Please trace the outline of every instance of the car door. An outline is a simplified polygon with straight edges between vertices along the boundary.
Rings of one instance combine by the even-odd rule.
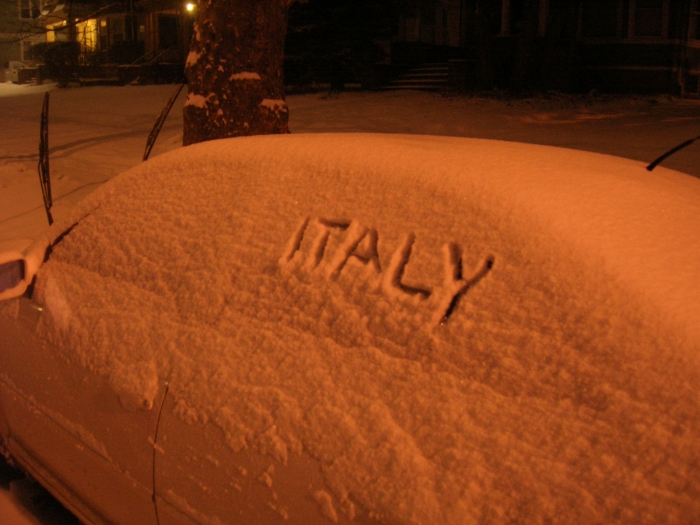
[[[8,428],[6,442],[9,452],[82,520],[89,523],[104,523],[145,524],[156,523],[155,507],[152,500],[153,460],[153,443],[162,396],[162,388],[151,406],[125,407],[104,377],[77,363],[67,360],[56,348],[37,334],[37,327],[50,308],[24,297],[5,302],[0,317],[0,333],[2,337],[0,356],[0,400]]]
[[[319,463],[305,451],[290,452],[282,457],[278,454],[262,454],[248,448],[236,451],[228,444],[221,428],[186,416],[182,404],[175,401],[176,397],[168,395],[164,401],[156,448],[155,478],[156,498],[160,525],[191,525],[197,523],[244,524],[268,525],[277,524],[350,523],[357,525],[376,525],[378,522],[349,502],[336,508],[333,504],[332,490],[327,486]]]

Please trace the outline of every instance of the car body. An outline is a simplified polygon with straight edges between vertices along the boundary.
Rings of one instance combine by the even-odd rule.
[[[441,137],[344,134],[233,138],[183,148],[145,162],[104,185],[21,254],[3,253],[0,298],[0,430],[5,450],[87,523],[610,523],[696,523],[700,518],[700,357],[700,228],[700,180],[661,168],[649,174],[639,162],[577,151],[494,141]]]

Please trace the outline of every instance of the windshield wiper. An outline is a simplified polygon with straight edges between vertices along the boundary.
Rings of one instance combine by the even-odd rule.
[[[696,140],[700,139],[700,136],[695,137],[695,138],[688,140],[666,152],[651,163],[645,168],[649,171],[652,171],[655,167],[667,158],[675,153],[680,150],[690,145]]]

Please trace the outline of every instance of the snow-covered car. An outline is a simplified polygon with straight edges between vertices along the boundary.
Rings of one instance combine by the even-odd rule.
[[[4,450],[88,524],[282,523],[489,524],[700,523],[700,180],[661,167],[650,173],[639,162],[577,151],[505,142],[443,137],[332,134],[238,138],[177,149],[140,165],[105,184],[21,254],[4,253],[0,262],[0,430]]]

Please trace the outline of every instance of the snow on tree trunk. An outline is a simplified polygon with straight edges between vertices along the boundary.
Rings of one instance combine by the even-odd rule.
[[[284,95],[283,70],[284,45],[287,21],[288,0],[199,0],[191,47],[186,64],[186,73],[188,80],[188,96],[184,109],[183,145],[221,138],[249,135],[288,133],[288,111]]]

